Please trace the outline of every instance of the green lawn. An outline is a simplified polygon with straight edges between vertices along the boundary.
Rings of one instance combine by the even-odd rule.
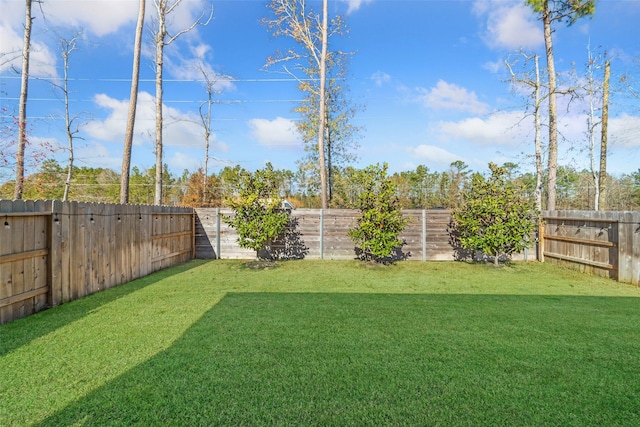
[[[539,263],[517,264],[498,269],[481,264],[404,262],[387,268],[349,261],[307,261],[284,262],[271,267],[244,261],[195,261],[0,327],[0,425],[186,425],[413,425],[640,425],[640,289]]]

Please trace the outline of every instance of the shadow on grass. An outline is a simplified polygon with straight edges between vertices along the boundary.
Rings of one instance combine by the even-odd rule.
[[[171,268],[153,273],[149,275],[135,280],[79,299],[0,326],[0,357],[35,340],[82,318],[101,306],[112,302],[174,275],[179,274],[201,265],[203,261],[194,261]]]
[[[640,301],[635,298],[364,294],[245,294],[229,294],[178,339],[171,347],[44,420],[39,425],[377,425],[392,423],[403,425],[467,424],[478,425],[638,425],[640,418],[637,354],[640,350]]]

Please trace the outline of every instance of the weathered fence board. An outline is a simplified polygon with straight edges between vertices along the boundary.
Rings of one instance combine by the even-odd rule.
[[[295,235],[295,241],[289,241],[287,250],[305,258],[314,259],[352,259],[356,257],[355,245],[348,235],[348,230],[356,225],[360,212],[354,209],[295,209],[291,214]],[[450,221],[450,212],[446,210],[405,210],[402,215],[410,222],[399,237],[407,243],[401,248],[403,254],[407,255],[409,260],[454,260],[454,251],[449,242],[448,226]],[[196,208],[195,244],[196,258],[250,259],[256,257],[256,252],[238,247],[237,239],[239,235],[231,228],[222,219],[224,215],[233,216],[233,210],[221,208]],[[513,259],[522,259],[521,254]]]
[[[3,223],[0,229],[0,324],[37,312],[47,306],[55,306],[121,284],[150,273],[188,260],[193,257],[193,209],[176,207],[103,204],[51,201],[18,201],[0,200],[0,215]]]
[[[626,283],[638,285],[640,280],[640,212],[592,211],[544,211],[542,215],[545,224],[541,227],[542,253],[545,261],[568,267],[586,273],[610,278]]]

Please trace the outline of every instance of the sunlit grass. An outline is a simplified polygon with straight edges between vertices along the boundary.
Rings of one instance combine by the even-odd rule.
[[[516,264],[501,269],[476,264],[407,262],[387,267],[350,262],[304,261],[267,265],[237,261],[196,261],[0,327],[0,417],[9,425],[111,424],[116,425],[224,425],[291,424],[296,425],[397,424],[583,424],[616,425],[639,423],[640,407],[633,396],[640,392],[640,370],[634,360],[640,349],[640,292],[634,287],[541,264]]]

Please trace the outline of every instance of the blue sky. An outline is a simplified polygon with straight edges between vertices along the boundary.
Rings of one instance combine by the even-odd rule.
[[[392,172],[412,169],[422,164],[435,171],[447,170],[451,162],[462,159],[472,170],[487,171],[487,162],[516,162],[525,170],[532,170],[533,138],[532,119],[525,114],[525,94],[504,81],[509,77],[503,60],[523,49],[541,55],[540,66],[545,67],[542,25],[523,1],[501,0],[330,0],[330,13],[344,15],[350,32],[329,48],[356,52],[349,67],[349,87],[354,102],[365,107],[353,120],[361,128],[357,167],[387,161]],[[293,130],[295,101],[301,98],[295,83],[282,73],[262,71],[267,57],[288,43],[283,39],[274,39],[259,21],[270,14],[267,0],[213,0],[214,16],[210,24],[184,35],[166,49],[164,97],[165,104],[164,161],[175,175],[204,165],[203,129],[197,124],[199,104],[207,97],[195,64],[202,61],[210,72],[232,77],[218,79],[214,116],[210,168],[212,172],[237,164],[254,171],[269,161],[277,168],[296,170],[296,161],[304,156],[300,139]],[[123,139],[130,87],[133,36],[138,4],[136,0],[48,0],[34,10],[33,46],[28,111],[31,144],[47,141],[58,146],[66,146],[62,114],[64,106],[49,82],[62,76],[62,62],[57,44],[60,37],[68,38],[81,28],[84,37],[70,57],[71,112],[83,123],[76,144],[76,165],[121,169]],[[640,90],[638,27],[640,20],[640,0],[599,0],[595,16],[554,32],[556,67],[563,79],[574,69],[583,75],[589,45],[596,56],[606,50],[612,59],[613,82],[623,74],[635,90]],[[640,101],[627,90],[614,92],[610,109],[610,140],[609,171],[617,174],[635,172],[640,166]],[[9,61],[12,52],[21,50],[24,0],[0,0],[0,86],[2,106],[16,113],[19,90],[19,61]],[[154,165],[154,78],[152,49],[147,29],[132,164],[144,170]],[[588,166],[585,102],[560,99],[560,163],[580,168]],[[170,29],[183,29],[207,7],[203,0],[184,0],[172,18]],[[147,24],[152,24],[153,0],[147,0]],[[64,165],[67,154],[61,149],[52,155]],[[320,2],[311,0],[310,5],[319,11]]]

